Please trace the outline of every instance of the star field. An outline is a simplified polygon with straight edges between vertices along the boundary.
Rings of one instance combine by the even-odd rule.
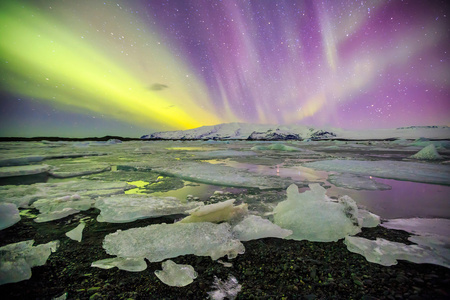
[[[366,129],[421,125],[450,125],[449,19],[446,1],[234,1],[193,1],[14,1],[0,4],[0,76],[2,108],[2,135],[38,134],[61,124],[61,134],[82,134],[87,130],[100,133],[114,134],[113,129],[132,136],[141,134],[138,130],[176,130],[227,122],[290,124]],[[32,125],[33,133],[26,131]]]

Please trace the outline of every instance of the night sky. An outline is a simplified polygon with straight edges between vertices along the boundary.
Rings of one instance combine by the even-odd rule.
[[[136,137],[156,131],[178,130],[230,122],[274,124],[300,124],[321,127],[327,126],[352,129],[392,128],[413,125],[450,125],[450,67],[449,10],[446,1],[344,1],[210,0],[98,1],[94,0],[24,1],[8,0],[0,3],[0,93],[1,105],[0,136],[87,136],[118,135]]]

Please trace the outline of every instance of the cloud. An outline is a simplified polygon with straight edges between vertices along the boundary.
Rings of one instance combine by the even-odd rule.
[[[151,84],[150,90],[157,91],[158,91],[168,88],[168,86],[164,84],[156,83],[152,85]]]

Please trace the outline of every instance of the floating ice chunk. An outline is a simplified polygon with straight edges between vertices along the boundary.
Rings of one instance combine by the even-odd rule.
[[[247,213],[248,209],[248,205],[244,203],[238,206],[234,206],[235,199],[231,199],[226,201],[208,205],[204,206],[198,207],[194,209],[187,211],[190,215],[179,221],[181,223],[204,222],[208,222],[217,223],[234,219],[242,216]]]
[[[52,168],[49,173],[54,177],[61,178],[73,177],[104,172],[111,169],[108,164],[103,164],[81,163],[73,163],[71,164],[64,164],[58,165]]]
[[[450,266],[450,261],[446,258],[439,255],[430,250],[430,248],[426,246],[416,245],[406,245],[401,243],[393,242],[384,239],[378,238],[374,241],[359,237],[346,236],[344,243],[349,251],[363,255],[367,261],[387,266],[389,266],[397,264],[397,260],[405,260],[417,263],[428,263],[440,265],[449,268]]]
[[[66,233],[66,237],[67,236],[73,240],[80,242],[81,242],[82,238],[82,233],[85,227],[85,223],[80,223],[77,227],[73,229]]]
[[[303,164],[307,167],[315,169],[330,171],[352,173],[355,174],[368,175],[385,178],[430,183],[448,185],[450,185],[450,165],[444,165],[414,162],[396,161],[369,161],[347,160],[326,160],[324,161],[317,161]]]
[[[61,198],[69,196],[71,200],[75,200],[76,194],[80,196],[80,200],[84,199],[84,197],[93,198],[100,196],[105,196],[122,193],[127,189],[134,188],[125,182],[109,181],[76,180],[78,181],[67,181],[55,183],[40,183],[29,185],[21,185],[17,186],[13,185],[5,186],[0,186],[0,202],[8,202],[16,204],[17,207],[28,207],[29,203],[41,199],[50,199]]]
[[[23,166],[0,167],[0,178],[6,177],[21,176],[39,174],[44,173],[50,170],[50,166],[46,165],[27,165]]]
[[[132,272],[138,272],[143,271],[147,268],[147,264],[143,258],[125,258],[117,257],[115,258],[110,258],[96,261],[91,264],[91,267],[95,267],[103,269],[110,269],[116,267],[119,269]]]
[[[446,219],[434,218],[409,218],[407,219],[391,219],[384,222],[380,225],[386,228],[391,229],[403,230],[414,234],[421,235],[431,235],[448,236],[450,229],[450,220]]]
[[[274,219],[275,223],[282,228],[292,230],[293,234],[286,239],[317,241],[323,242],[336,241],[348,235],[352,235],[358,233],[361,227],[358,220],[358,210],[356,204],[350,197],[346,196],[339,198],[338,202],[333,202],[330,198],[326,196],[326,190],[318,184],[309,184],[310,190],[300,194],[296,185],[292,184],[287,190],[288,199],[279,203],[274,210]]]
[[[266,176],[217,164],[181,161],[175,164],[169,164],[166,166],[161,166],[155,169],[156,171],[191,181],[223,186],[246,187],[254,187],[262,189],[285,188],[291,183],[286,179],[275,176]]]
[[[450,238],[448,234],[450,231],[450,220],[446,219],[438,219],[413,218],[409,219],[392,219],[380,225],[390,229],[405,230],[416,235],[408,238],[408,240],[428,249],[435,254],[436,257],[441,257],[445,259],[447,265],[450,265]]]
[[[140,219],[175,214],[182,214],[187,210],[203,205],[203,202],[191,202],[183,203],[175,197],[155,197],[147,195],[136,195],[128,194],[126,195],[115,195],[108,198],[101,199],[96,201],[95,207],[101,210],[101,212],[97,218],[97,221],[101,222],[120,223],[131,222]]]
[[[68,295],[68,292],[63,293],[62,295],[52,298],[52,300],[66,300]]]
[[[255,146],[250,149],[252,150],[268,150],[287,151],[302,151],[301,149],[283,144],[282,144],[276,143],[278,144],[273,144],[266,146]]]
[[[19,211],[15,205],[11,203],[0,203],[0,230],[7,228],[13,225],[21,220],[21,218],[19,214]]]
[[[202,223],[189,223],[159,224],[151,225],[146,227],[129,229],[123,231],[119,230],[106,236],[103,243],[103,247],[108,254],[126,258],[146,258],[152,262],[161,261],[165,259],[187,254],[193,254],[199,256],[209,256],[214,260],[226,255],[230,258],[233,258],[240,254],[244,253],[245,249],[241,242],[233,238],[229,223],[216,224],[204,222]]]
[[[193,281],[198,275],[192,266],[188,265],[181,264],[177,264],[171,260],[167,260],[162,263],[162,270],[158,270],[154,272],[157,277],[165,284],[171,286],[182,287],[188,285],[193,282]]]
[[[215,151],[207,151],[195,152],[191,154],[198,159],[201,158],[205,159],[218,158],[222,158],[237,157],[254,156],[258,154],[252,151],[247,151],[227,150],[217,150]]]
[[[222,300],[226,298],[232,300],[234,299],[241,290],[241,286],[238,282],[236,278],[234,276],[230,275],[227,281],[223,281],[214,276],[214,282],[212,287],[216,289],[208,293],[209,297],[214,300]]]
[[[415,154],[410,157],[412,158],[422,160],[442,160],[443,158],[437,151],[435,146],[434,144],[430,144]]]
[[[70,215],[75,214],[80,212],[80,211],[75,209],[69,208],[64,208],[64,209],[57,211],[51,211],[51,212],[38,215],[39,216],[33,220],[38,223],[39,223],[51,221],[61,219]]]
[[[378,182],[373,179],[363,176],[356,175],[352,174],[347,174],[339,174],[338,175],[332,174],[328,176],[328,181],[336,186],[350,189],[361,190],[390,190],[392,187],[386,184]]]
[[[370,228],[378,226],[380,223],[380,217],[366,210],[362,209],[358,209],[358,218],[362,227],[366,228]]]
[[[59,241],[53,241],[46,244],[42,244],[37,246],[33,246],[35,240],[28,240],[0,247],[0,285],[13,282],[17,282],[31,278],[31,268],[35,266],[41,266],[45,264],[51,253],[56,251],[59,246]]]
[[[235,237],[241,241],[246,241],[264,238],[271,237],[284,238],[292,234],[292,230],[283,229],[277,225],[274,224],[268,220],[261,217],[253,215],[249,215],[243,220],[234,226],[232,230]]]
[[[41,213],[46,214],[55,211],[60,211],[66,208],[70,208],[82,211],[89,210],[94,202],[95,201],[88,197],[81,198],[79,194],[72,194],[74,195],[69,195],[61,197],[56,198],[44,199],[40,199],[34,202],[31,206],[39,210]]]

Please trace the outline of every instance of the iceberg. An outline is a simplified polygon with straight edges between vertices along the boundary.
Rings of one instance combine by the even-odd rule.
[[[430,144],[415,154],[410,157],[411,158],[417,159],[420,160],[442,160],[443,158],[437,151],[435,146],[434,144]]]
[[[0,285],[8,283],[23,281],[31,278],[31,268],[35,266],[41,266],[45,264],[51,253],[56,251],[59,246],[59,241],[54,241],[44,244],[33,246],[35,240],[29,240],[7,245],[0,248]]]
[[[157,224],[139,228],[134,228],[122,231],[120,230],[106,236],[103,242],[103,247],[108,254],[124,258],[146,258],[151,262],[156,262],[186,254],[193,254],[199,256],[209,256],[214,260],[227,255],[230,259],[235,257],[239,254],[244,253],[245,249],[242,243],[238,240],[233,238],[230,225],[228,223],[216,224],[205,222],[200,223],[191,223]]]
[[[426,163],[399,161],[391,161],[387,160],[373,161],[347,160],[327,160],[323,161],[316,161],[303,164],[306,167],[327,171],[342,172],[379,177],[383,178],[401,180],[420,182],[446,185],[450,185],[450,165],[443,165]]]
[[[167,260],[162,263],[162,270],[158,270],[154,272],[157,277],[165,284],[170,286],[181,287],[188,285],[193,282],[193,281],[198,275],[192,266],[188,265],[181,264],[177,264],[171,260]]]
[[[206,222],[218,223],[224,221],[229,221],[237,218],[242,216],[247,213],[248,209],[248,205],[244,203],[238,206],[234,206],[235,199],[231,199],[226,201],[208,205],[204,206],[198,207],[194,209],[187,211],[190,215],[186,217],[179,221],[179,223]]]
[[[98,222],[120,223],[131,222],[140,219],[175,214],[184,214],[186,210],[192,209],[204,205],[203,202],[188,202],[184,203],[173,197],[156,197],[148,195],[140,195],[128,194],[126,195],[115,195],[110,197],[97,200],[95,204],[95,207],[101,210],[101,211],[97,218]]]
[[[143,258],[125,258],[117,257],[115,258],[110,258],[96,261],[91,264],[91,267],[95,267],[103,269],[110,269],[116,267],[121,270],[132,272],[139,272],[143,271],[147,268],[147,264]]]
[[[274,223],[282,228],[292,230],[293,234],[287,237],[287,239],[317,241],[324,242],[336,241],[343,238],[348,235],[352,235],[360,232],[361,225],[358,219],[358,209],[354,200],[347,196],[340,197],[337,203],[326,196],[326,190],[318,184],[309,184],[310,190],[300,194],[296,185],[292,184],[287,190],[287,200],[281,202],[274,208]]]
[[[249,215],[240,222],[233,227],[232,230],[234,236],[241,241],[248,241],[252,240],[265,238],[270,237],[280,238],[284,238],[292,234],[292,230],[283,229],[279,226],[274,224],[268,220],[261,217],[253,215]]]
[[[11,203],[0,203],[0,230],[7,228],[15,224],[21,220],[21,218],[19,214],[19,211],[15,205]]]
[[[66,236],[67,236],[71,239],[76,241],[81,242],[82,238],[82,233],[85,227],[85,223],[80,223],[77,227],[73,229],[68,232],[66,232]]]

